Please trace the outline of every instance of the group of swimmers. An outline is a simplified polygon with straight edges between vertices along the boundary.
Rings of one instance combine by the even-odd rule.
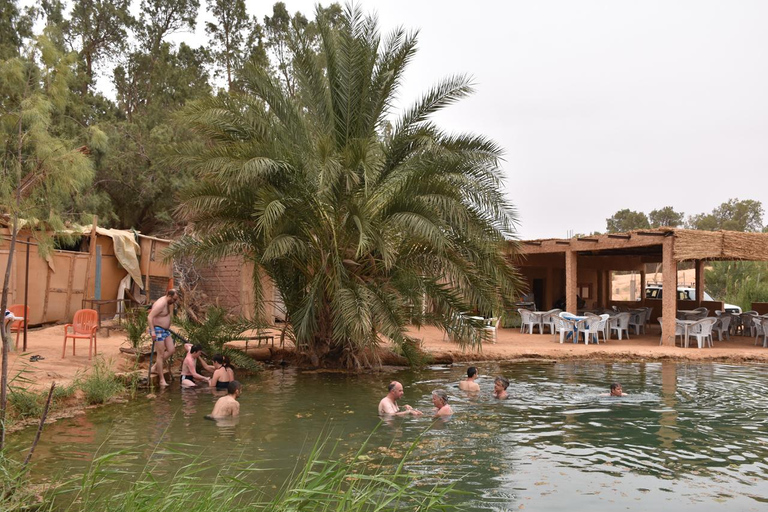
[[[379,416],[402,416],[407,415],[422,416],[424,413],[408,405],[403,406],[402,411],[397,401],[405,395],[402,384],[396,380],[389,383],[387,395],[379,401],[378,412]],[[448,395],[444,389],[435,389],[432,393],[432,401],[434,406],[433,417],[437,418],[450,416],[454,413],[448,403]],[[467,377],[459,382],[459,389],[472,393],[480,392],[480,387],[476,380],[478,376],[477,367],[468,367],[467,372]],[[509,385],[509,380],[503,376],[497,376],[494,380],[493,398],[504,399],[508,398],[507,389]],[[610,393],[604,396],[626,396],[619,382],[613,382],[610,387]]]
[[[397,381],[392,381],[388,387],[388,394],[379,402],[378,411],[379,416],[400,416],[407,415],[422,416],[424,413],[406,404],[402,410],[396,402],[405,395],[402,384]],[[437,418],[451,416],[453,412],[448,402],[448,393],[442,389],[435,389],[432,393],[432,400],[434,407],[433,416]],[[459,389],[472,393],[480,392],[480,387],[476,380],[478,376],[477,367],[469,367],[467,371],[467,377],[459,382]],[[493,397],[497,399],[504,399],[508,397],[507,390],[510,381],[502,376],[497,376],[494,381]]]
[[[196,381],[206,383],[208,387],[227,391],[227,395],[218,399],[211,414],[204,416],[208,419],[216,419],[239,416],[239,404],[237,400],[242,391],[242,386],[235,378],[233,369],[227,356],[220,354],[214,355],[212,359],[213,364],[208,364],[202,357],[202,350],[200,346],[187,343],[185,347],[187,353],[182,363],[180,380],[182,388],[190,388],[199,387]],[[212,372],[211,378],[201,375],[197,372],[197,362],[207,371]]]

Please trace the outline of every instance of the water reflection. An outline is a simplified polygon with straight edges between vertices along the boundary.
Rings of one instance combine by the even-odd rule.
[[[569,508],[601,510],[633,507],[639,499],[648,507],[691,509],[724,501],[739,510],[756,510],[768,496],[768,381],[763,367],[714,364],[565,362],[560,364],[479,364],[481,393],[468,394],[458,389],[458,381],[465,376],[466,367],[431,367],[420,372],[402,371],[356,375],[277,369],[244,381],[240,419],[224,423],[204,420],[219,395],[207,389],[181,390],[177,386],[159,393],[155,399],[141,399],[124,406],[109,406],[48,427],[35,454],[36,474],[44,475],[57,470],[71,472],[84,468],[96,452],[130,448],[141,451],[125,463],[125,472],[138,471],[148,463],[158,466],[157,475],[168,474],[182,451],[219,465],[232,461],[258,461],[269,470],[265,487],[279,486],[318,438],[330,435],[330,441],[348,458],[370,437],[365,453],[372,467],[395,465],[406,451],[414,449],[406,468],[422,476],[422,484],[451,483],[469,493],[461,505],[470,510],[507,510],[523,506],[540,510]],[[454,414],[449,421],[434,421],[427,413],[423,418],[399,417],[381,425],[375,409],[391,379],[403,382],[408,403],[426,412],[433,410],[431,391],[439,386],[447,391]],[[510,379],[508,400],[492,399],[493,378],[501,373]],[[11,437],[12,449],[24,454],[33,432]],[[621,382],[628,397],[604,397],[612,380]]]

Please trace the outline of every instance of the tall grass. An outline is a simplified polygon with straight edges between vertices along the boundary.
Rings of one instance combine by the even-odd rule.
[[[259,482],[258,474],[266,470],[256,463],[240,462],[219,470],[215,477],[209,477],[211,468],[206,468],[200,459],[192,457],[167,479],[156,478],[148,466],[134,482],[126,483],[125,474],[116,468],[121,458],[131,456],[129,452],[118,452],[97,458],[84,476],[61,487],[48,503],[49,510],[72,512],[217,512],[240,510],[259,512],[305,512],[338,511],[343,512],[444,511],[456,509],[446,503],[446,498],[455,493],[451,486],[419,486],[420,476],[404,470],[406,460],[416,446],[417,440],[395,468],[369,470],[363,461],[364,444],[351,460],[343,460],[323,442],[318,442],[311,451],[306,462],[283,486],[274,498],[266,497]]]
[[[114,396],[125,391],[125,387],[121,381],[117,379],[115,375],[104,360],[98,359],[94,364],[89,373],[80,381],[79,386],[83,390],[85,399],[88,404],[101,404],[106,402]]]

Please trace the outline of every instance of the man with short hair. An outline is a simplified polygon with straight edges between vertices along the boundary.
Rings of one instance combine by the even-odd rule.
[[[231,417],[236,417],[239,415],[240,405],[237,399],[240,395],[242,386],[238,381],[234,380],[228,383],[227,391],[227,395],[218,399],[211,414],[206,416],[207,419],[215,419]]]
[[[196,387],[195,380],[200,380],[209,383],[210,379],[197,373],[196,368],[198,358],[202,355],[202,349],[200,346],[187,344],[188,351],[183,361],[181,369],[181,387]]]
[[[475,381],[478,376],[477,367],[469,367],[467,370],[467,378],[459,382],[459,388],[464,391],[475,392],[480,392],[480,387]]]
[[[164,374],[163,367],[165,360],[171,357],[174,352],[174,343],[170,329],[173,305],[179,300],[179,295],[175,289],[171,289],[167,291],[166,295],[158,299],[153,305],[148,316],[148,326],[151,337],[153,341],[153,348],[157,355],[157,359],[152,369],[152,373],[157,374],[159,378],[159,382],[160,386],[168,386]]]
[[[378,414],[381,416],[389,416],[394,415],[398,416],[409,415],[413,415],[420,416],[422,413],[408,405],[404,405],[404,409],[402,412],[396,401],[404,395],[403,387],[401,383],[397,381],[392,381],[388,387],[388,393],[380,402],[378,408]]]

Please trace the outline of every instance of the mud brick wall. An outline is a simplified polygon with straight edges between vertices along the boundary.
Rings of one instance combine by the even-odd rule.
[[[238,256],[231,256],[223,259],[211,266],[197,268],[198,272],[201,278],[198,289],[207,295],[208,301],[221,307],[233,314],[243,314],[241,296],[243,291],[244,265],[243,259]]]

